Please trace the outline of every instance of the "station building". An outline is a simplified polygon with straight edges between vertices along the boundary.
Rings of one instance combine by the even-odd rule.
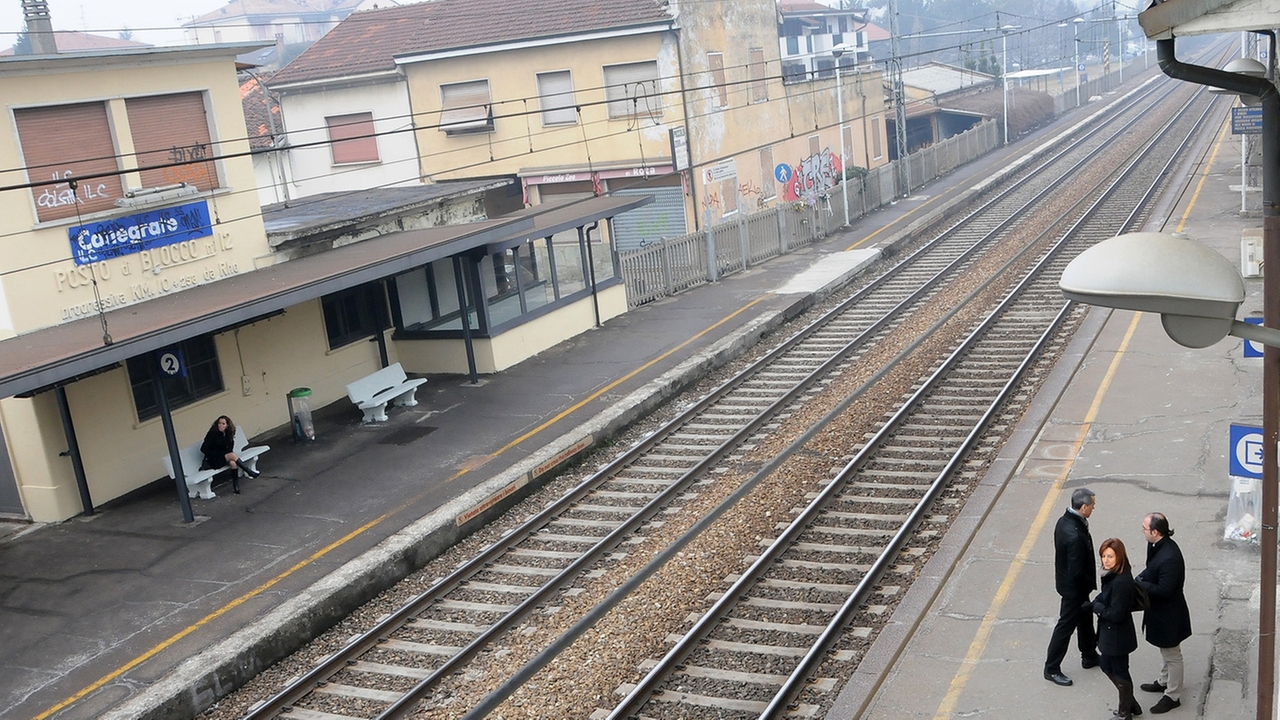
[[[235,57],[261,44],[226,44],[0,58],[0,94],[10,127],[0,138],[0,340],[0,422],[7,462],[0,462],[0,513],[46,522],[70,518],[164,477],[162,458],[168,454],[161,387],[179,446],[198,443],[217,415],[229,415],[251,437],[289,423],[287,393],[308,386],[319,406],[345,399],[345,385],[398,361],[409,374],[497,371],[626,310],[614,254],[600,230],[617,213],[646,204],[649,198],[595,198],[571,205],[524,210],[503,181],[432,185],[324,195],[263,208],[259,200],[237,80]],[[175,375],[163,374],[155,361],[161,350],[182,359]]]

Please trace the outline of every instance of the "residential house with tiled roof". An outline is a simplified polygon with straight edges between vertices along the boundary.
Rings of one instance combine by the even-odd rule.
[[[90,51],[150,47],[149,44],[122,38],[75,31],[58,30],[53,32],[54,39],[58,52],[65,53],[90,52]],[[15,47],[11,47],[0,51],[0,56],[15,55]]]

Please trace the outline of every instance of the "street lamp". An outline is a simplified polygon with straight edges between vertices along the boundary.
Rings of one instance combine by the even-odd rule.
[[[1073,19],[1074,33],[1075,60],[1076,76],[1077,107],[1081,107],[1081,101],[1080,88],[1082,80],[1081,68],[1079,56],[1079,43],[1078,32],[1080,24],[1084,22],[1083,18],[1077,17]]]
[[[842,97],[841,56],[850,49],[848,45],[841,43],[830,49],[835,60],[836,82],[838,113],[838,130],[840,139],[841,183],[844,209],[844,223],[846,227],[850,225],[849,212],[849,202],[847,184],[846,154]],[[863,120],[865,124],[865,115]]]
[[[1005,25],[1000,28],[1002,35],[1002,61],[1001,74],[1003,94],[1004,116],[1003,120],[1004,140],[1003,144],[1007,146],[1009,141],[1008,124],[1008,96],[1007,67],[1007,36],[1010,31],[1020,28],[1020,26]]]

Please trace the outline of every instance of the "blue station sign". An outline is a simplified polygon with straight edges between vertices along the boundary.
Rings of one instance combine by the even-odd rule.
[[[1262,107],[1238,106],[1231,108],[1231,134],[1263,134],[1263,118]]]
[[[68,230],[73,259],[76,265],[85,265],[211,235],[211,223],[206,200],[72,227]]]

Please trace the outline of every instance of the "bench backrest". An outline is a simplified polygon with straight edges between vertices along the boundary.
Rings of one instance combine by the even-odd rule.
[[[183,468],[184,474],[196,472],[200,468],[203,462],[203,455],[200,450],[201,443],[197,443],[180,449],[180,457]],[[163,458],[163,462],[170,478],[177,479],[171,458],[167,453]]]
[[[382,391],[405,382],[407,377],[400,363],[397,362],[372,374],[346,385],[347,394],[350,400],[356,404],[367,400]]]
[[[235,435],[233,445],[233,451],[237,454],[241,453],[248,444],[247,437],[242,427],[237,426],[235,430]]]

